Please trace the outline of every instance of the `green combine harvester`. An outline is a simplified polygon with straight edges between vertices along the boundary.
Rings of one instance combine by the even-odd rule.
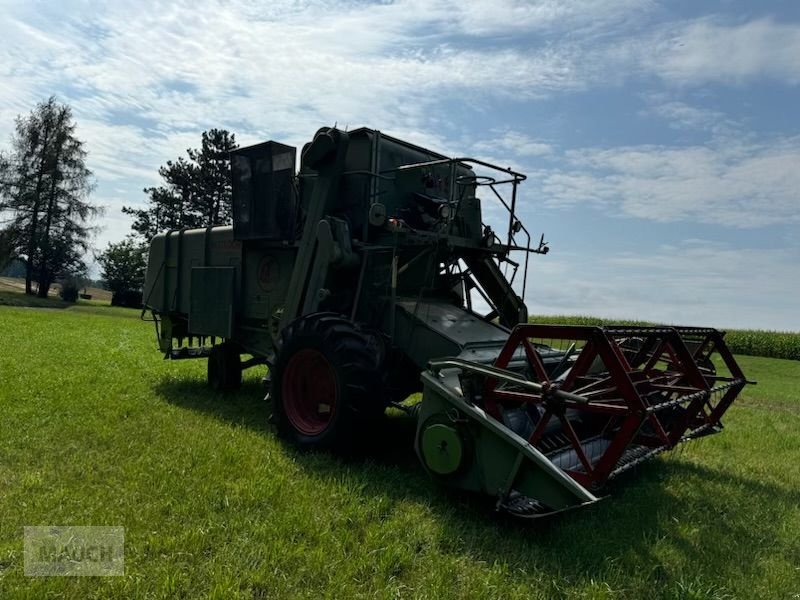
[[[396,406],[417,417],[415,452],[431,476],[449,485],[495,497],[498,508],[523,517],[539,517],[597,501],[596,493],[612,478],[685,441],[722,430],[721,417],[747,382],[718,331],[709,328],[531,325],[524,300],[530,255],[548,252],[542,236],[532,247],[530,233],[517,217],[517,190],[525,175],[472,158],[450,158],[366,128],[348,132],[323,127],[303,149],[297,172],[295,148],[271,141],[231,153],[234,225],[165,232],[152,239],[144,296],[156,326],[160,350],[170,359],[208,358],[208,384],[221,391],[239,387],[243,368],[267,364],[273,413],[279,432],[300,447],[348,452],[358,447],[388,406]],[[502,216],[501,231],[484,224],[485,215]],[[402,401],[421,390],[422,401],[411,409]]]

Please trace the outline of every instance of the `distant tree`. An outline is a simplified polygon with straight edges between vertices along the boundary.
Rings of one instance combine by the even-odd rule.
[[[101,266],[101,276],[105,282],[106,288],[112,292],[112,304],[130,304],[126,299],[115,303],[114,298],[125,299],[137,296],[140,302],[147,263],[147,245],[140,241],[129,237],[118,243],[109,243],[108,248],[98,257],[98,261]]]
[[[159,174],[163,180],[163,185],[143,189],[147,197],[147,208],[123,207],[123,212],[135,218],[131,229],[147,241],[160,231],[171,229],[192,228],[231,223],[232,218],[230,162],[229,153],[236,148],[235,135],[226,130],[212,129],[202,133],[200,149],[187,149],[188,159],[181,157],[159,168]]]
[[[84,255],[88,250],[92,229],[88,223],[101,211],[87,200],[93,186],[91,173],[85,164],[86,154],[82,142],[75,135],[76,128],[70,107],[52,97],[38,105],[27,117],[17,117],[11,152],[0,160],[0,216],[8,257],[25,260],[26,293],[33,294],[32,283],[35,274],[38,282],[37,294],[41,297],[47,297],[50,286],[57,278],[85,273]]]

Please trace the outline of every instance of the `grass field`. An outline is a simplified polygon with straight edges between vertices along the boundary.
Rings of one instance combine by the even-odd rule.
[[[347,598],[351,597],[626,598],[800,598],[800,362],[740,356],[747,376],[758,381],[730,411],[723,434],[700,440],[641,468],[637,477],[618,482],[604,502],[545,523],[529,524],[494,516],[488,503],[438,489],[420,470],[410,448],[412,430],[405,419],[392,419],[383,437],[389,449],[368,460],[345,462],[323,455],[300,454],[280,442],[266,422],[269,412],[259,380],[262,372],[248,371],[243,389],[232,397],[213,393],[205,387],[205,361],[168,362],[156,351],[153,327],[138,320],[136,311],[82,304],[57,310],[0,305],[0,598]],[[22,526],[47,525],[121,525],[126,528],[125,577],[27,578],[23,575]]]

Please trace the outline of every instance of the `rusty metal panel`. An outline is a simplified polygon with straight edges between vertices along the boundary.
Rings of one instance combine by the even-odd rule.
[[[234,293],[235,267],[192,267],[191,272],[191,300],[189,316],[189,332],[194,335],[211,335],[226,338],[231,338],[233,333]]]

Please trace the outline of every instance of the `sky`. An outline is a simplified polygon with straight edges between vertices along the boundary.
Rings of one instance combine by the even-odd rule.
[[[370,127],[452,156],[474,155],[528,174],[519,191],[520,217],[536,237],[543,232],[552,252],[531,258],[525,298],[533,314],[579,314],[697,325],[800,330],[800,2],[791,1],[517,0],[405,0],[377,2],[315,0],[123,2],[0,0],[0,149],[7,148],[15,118],[52,94],[72,106],[97,184],[93,200],[106,208],[95,244],[100,249],[130,232],[130,221],[120,207],[143,205],[143,188],[158,183],[157,167],[198,145],[202,131],[215,127],[233,130],[242,146],[271,139],[300,147],[322,126]]]

